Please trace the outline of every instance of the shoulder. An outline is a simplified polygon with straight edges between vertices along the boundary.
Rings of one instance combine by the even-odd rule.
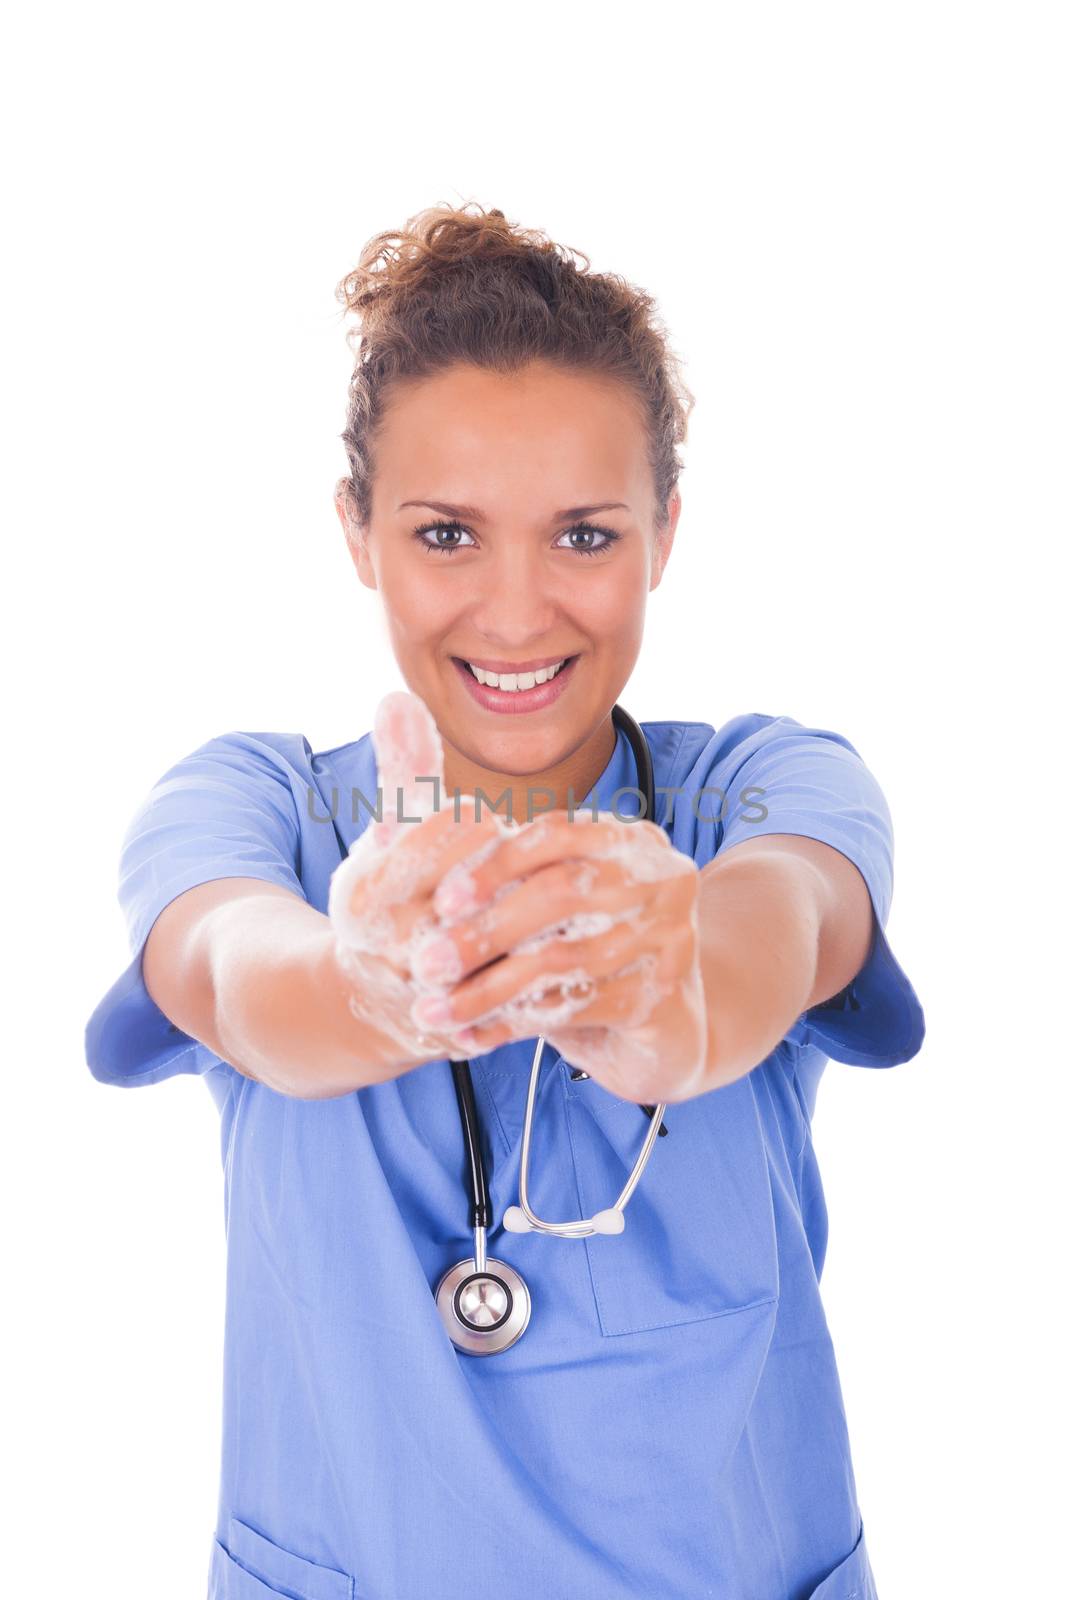
[[[840,740],[851,749],[848,741],[826,730],[812,728],[789,716],[755,712],[737,714],[718,727],[706,722],[687,720],[661,720],[642,723],[654,759],[658,787],[674,787],[685,790],[732,779],[748,760],[769,746],[781,749],[786,741],[819,736]]]
[[[237,765],[280,767],[298,770],[309,767],[313,753],[310,743],[303,734],[296,732],[232,730],[211,737],[189,753],[185,760],[216,760],[222,762],[230,761]]]
[[[797,811],[805,798],[813,805],[854,795],[858,784],[872,782],[854,745],[840,733],[784,714],[748,712],[736,715],[719,726],[694,721],[644,724],[654,756],[659,797],[658,818],[671,834],[676,847],[694,855],[701,865],[716,852],[732,829],[747,837],[754,831],[773,831],[767,820],[770,803],[782,831],[805,831],[787,824],[785,813]],[[656,743],[671,760],[656,760]]]
[[[300,792],[315,784],[324,770],[333,774],[357,764],[361,754],[370,746],[370,735],[321,751],[316,751],[307,736],[300,732],[249,730],[238,729],[214,735],[179,758],[159,778],[156,788],[176,780],[268,783],[273,782]]]

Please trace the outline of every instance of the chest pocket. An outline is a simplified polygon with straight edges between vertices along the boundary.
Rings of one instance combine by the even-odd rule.
[[[269,1539],[248,1524],[230,1515],[225,1546],[217,1537],[213,1542],[209,1586],[210,1595],[221,1600],[269,1600],[282,1595],[287,1600],[358,1600],[359,1590],[351,1576],[298,1555]]]
[[[625,1210],[625,1232],[615,1236],[592,1236],[584,1240],[602,1334],[608,1336],[647,1331],[710,1318],[777,1301],[779,1293],[778,1249],[769,1168],[758,1107],[749,1075],[729,1085],[665,1109],[668,1134],[657,1138],[641,1179]],[[583,1216],[614,1203],[630,1171],[649,1126],[639,1106],[612,1095],[591,1078],[567,1083],[567,1116]]]

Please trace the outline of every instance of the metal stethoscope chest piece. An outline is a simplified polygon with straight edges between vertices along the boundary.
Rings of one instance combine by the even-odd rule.
[[[482,1148],[481,1133],[468,1061],[452,1060],[451,1068],[464,1131],[471,1204],[470,1222],[474,1235],[474,1255],[457,1263],[442,1275],[434,1292],[438,1309],[452,1344],[462,1353],[487,1356],[507,1349],[521,1337],[531,1318],[531,1297],[527,1283],[515,1269],[486,1254],[486,1233],[492,1226],[492,1212]],[[558,1223],[545,1222],[531,1210],[528,1191],[530,1141],[545,1037],[538,1037],[529,1080],[520,1158],[520,1205],[507,1207],[502,1224],[510,1233],[537,1232],[568,1238],[622,1233],[625,1223],[623,1212],[636,1187],[657,1137],[667,1129],[661,1126],[665,1106],[642,1107],[651,1122],[640,1152],[615,1205],[600,1211],[591,1218]],[[651,757],[642,729],[617,705],[612,718],[627,736],[634,751],[646,817],[654,817],[655,784]]]
[[[530,1290],[521,1275],[507,1264],[486,1255],[486,1232],[492,1225],[492,1210],[482,1153],[480,1128],[468,1061],[452,1061],[451,1066],[464,1132],[470,1186],[471,1216],[476,1254],[455,1264],[439,1280],[435,1293],[438,1310],[452,1343],[461,1352],[474,1355],[496,1354],[516,1342],[528,1325],[531,1308]]]

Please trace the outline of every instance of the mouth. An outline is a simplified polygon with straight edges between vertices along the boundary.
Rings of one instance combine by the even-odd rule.
[[[570,682],[580,657],[572,655],[536,663],[521,671],[493,670],[459,657],[451,658],[469,693],[484,708],[504,714],[539,710],[558,699]]]

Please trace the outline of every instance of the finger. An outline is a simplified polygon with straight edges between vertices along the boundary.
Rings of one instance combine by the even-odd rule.
[[[604,933],[622,919],[637,919],[645,914],[654,885],[626,885],[620,865],[610,860],[591,862],[585,858],[574,858],[542,869],[514,885],[514,890],[482,911],[466,915],[423,944],[412,964],[416,976],[423,982],[454,983],[507,953],[522,955],[533,953],[555,939],[571,941]]]
[[[430,710],[418,696],[402,691],[395,691],[384,696],[376,711],[372,739],[376,760],[379,786],[382,792],[383,828],[378,830],[379,839],[388,838],[393,828],[400,827],[399,816],[427,816],[439,807],[444,775],[444,756],[440,736]]]
[[[508,957],[451,990],[448,1010],[438,1009],[434,1020],[447,1026],[451,1016],[461,1025],[482,1025],[509,1017],[525,1024],[515,1036],[523,1037],[566,1019],[576,1012],[576,995],[587,1005],[597,1007],[606,1000],[604,1011],[594,1010],[592,1020],[639,1027],[653,1008],[688,980],[698,956],[699,933],[692,918],[669,909],[660,917],[623,923],[598,937],[555,944],[540,951],[541,965],[535,976],[524,981],[517,974],[517,957]],[[633,1002],[630,1012],[616,1010],[616,1003]],[[583,993],[581,979],[588,980],[589,993]]]
[[[457,1026],[447,1033],[457,1046],[471,1053],[483,1053],[506,1043],[545,1034],[554,1036],[567,1027],[598,1028],[620,1031],[644,1026],[669,997],[671,987],[657,972],[657,957],[646,950],[625,971],[595,981],[588,995],[548,988],[539,1002],[525,1006],[520,1003],[504,1006],[498,1014]]]
[[[375,828],[375,844],[405,845],[409,853],[399,858],[391,855],[375,888],[386,900],[416,901],[432,892],[440,876],[484,844],[488,852],[500,829],[510,825],[490,812],[487,817],[469,795],[451,799],[445,795],[443,746],[431,712],[419,697],[399,690],[385,696],[378,706],[373,737],[382,801],[383,822]],[[416,831],[421,835],[416,846],[412,842]]]
[[[462,884],[468,898],[468,909],[487,903],[512,880],[558,860],[580,856],[615,859],[632,882],[695,870],[694,860],[673,849],[666,832],[655,823],[642,819],[623,822],[613,817],[596,819],[591,812],[578,810],[571,818],[565,811],[546,814],[516,829],[486,861],[463,875]],[[449,896],[453,879],[445,876],[435,897],[435,904]]]
[[[557,1013],[561,1005],[574,1006],[583,989],[617,973],[646,954],[673,967],[678,961],[666,959],[673,942],[667,933],[659,939],[646,922],[621,923],[593,937],[554,941],[526,955],[513,953],[453,987],[447,995],[437,995],[419,1006],[419,1017],[432,1024],[464,1026],[493,1019],[491,1014],[506,1007],[518,1018],[540,1007]]]
[[[447,796],[444,787],[444,757],[440,736],[430,710],[418,696],[398,690],[383,697],[376,714],[373,737],[384,820],[373,827],[373,839],[376,844],[409,842],[418,830],[429,829],[418,846],[418,866],[414,874],[408,861],[383,869],[386,887],[394,870],[405,894],[428,892],[427,876],[435,877],[471,851],[471,833],[486,822],[471,796]],[[448,836],[449,825],[459,830],[450,836],[455,847],[429,849]],[[502,827],[510,826],[504,819],[490,817]]]
[[[523,956],[562,942],[573,950],[574,942],[603,934],[622,921],[641,926],[649,946],[661,946],[681,930],[688,949],[696,933],[693,919],[698,880],[697,872],[630,883],[620,864],[612,859],[571,858],[509,885],[488,907],[467,915],[424,939],[412,970],[422,983],[457,984],[506,955]]]

